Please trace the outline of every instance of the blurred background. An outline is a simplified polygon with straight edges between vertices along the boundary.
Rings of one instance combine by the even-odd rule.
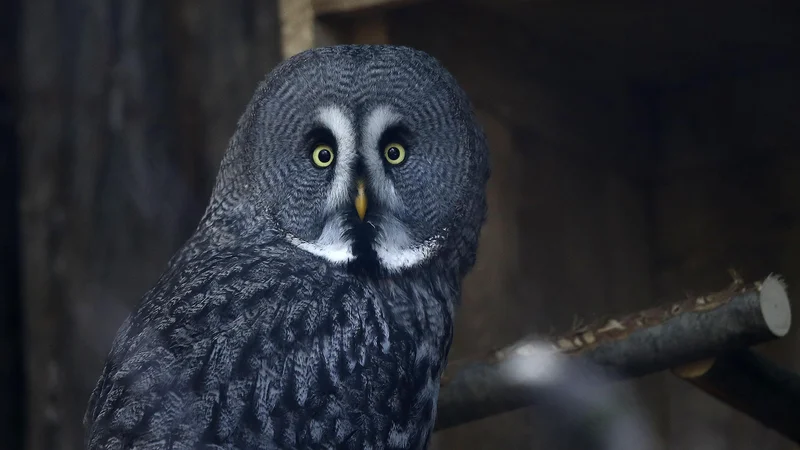
[[[417,47],[442,60],[471,96],[490,141],[494,172],[489,188],[490,217],[482,235],[478,264],[466,283],[451,359],[483,353],[531,333],[568,330],[575,321],[637,310],[727,286],[731,267],[750,281],[774,272],[785,276],[791,297],[800,283],[800,8],[796,1],[675,1],[667,2],[558,0],[4,0],[0,6],[0,329],[0,449],[69,450],[82,448],[82,416],[115,332],[130,309],[161,273],[168,259],[194,229],[210,193],[219,160],[255,85],[283,58],[310,47],[338,43],[392,43]],[[667,373],[631,382],[666,449],[793,449],[796,445]],[[535,407],[439,432],[434,441],[438,449],[538,449]],[[800,371],[800,338],[796,332],[756,350],[787,367]]]

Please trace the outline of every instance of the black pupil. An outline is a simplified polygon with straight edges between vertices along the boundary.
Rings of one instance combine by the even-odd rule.
[[[397,147],[391,146],[387,151],[387,155],[390,160],[396,160],[400,158],[400,151]]]
[[[331,155],[330,151],[326,149],[323,149],[318,152],[318,158],[320,162],[324,163],[328,163],[331,159]]]

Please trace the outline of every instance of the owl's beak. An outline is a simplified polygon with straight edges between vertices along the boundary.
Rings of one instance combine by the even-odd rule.
[[[367,201],[366,190],[364,180],[360,179],[357,182],[357,194],[355,198],[355,206],[359,217],[362,221],[365,216],[367,208]]]

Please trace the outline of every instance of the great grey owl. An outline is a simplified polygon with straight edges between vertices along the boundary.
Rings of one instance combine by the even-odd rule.
[[[486,215],[485,189],[489,174],[487,142],[464,92],[437,60],[421,51],[399,46],[336,46],[305,51],[281,63],[262,81],[242,116],[221,165],[211,199],[199,226],[119,330],[88,406],[85,422],[89,449],[174,448],[274,449],[421,449],[427,446],[433,429],[440,378],[452,340],[454,313],[460,298],[462,279],[474,264],[480,231]]]

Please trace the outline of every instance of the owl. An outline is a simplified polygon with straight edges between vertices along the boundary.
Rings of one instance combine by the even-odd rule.
[[[194,233],[170,261],[164,273],[120,327],[89,403],[85,419],[88,449],[423,449],[428,445],[435,420],[440,377],[447,360],[463,279],[474,264],[480,231],[486,216],[485,188],[490,173],[486,140],[469,100],[452,75],[434,57],[409,47],[382,46],[334,46],[305,51],[279,64],[257,88],[242,117],[223,157],[209,204]]]

